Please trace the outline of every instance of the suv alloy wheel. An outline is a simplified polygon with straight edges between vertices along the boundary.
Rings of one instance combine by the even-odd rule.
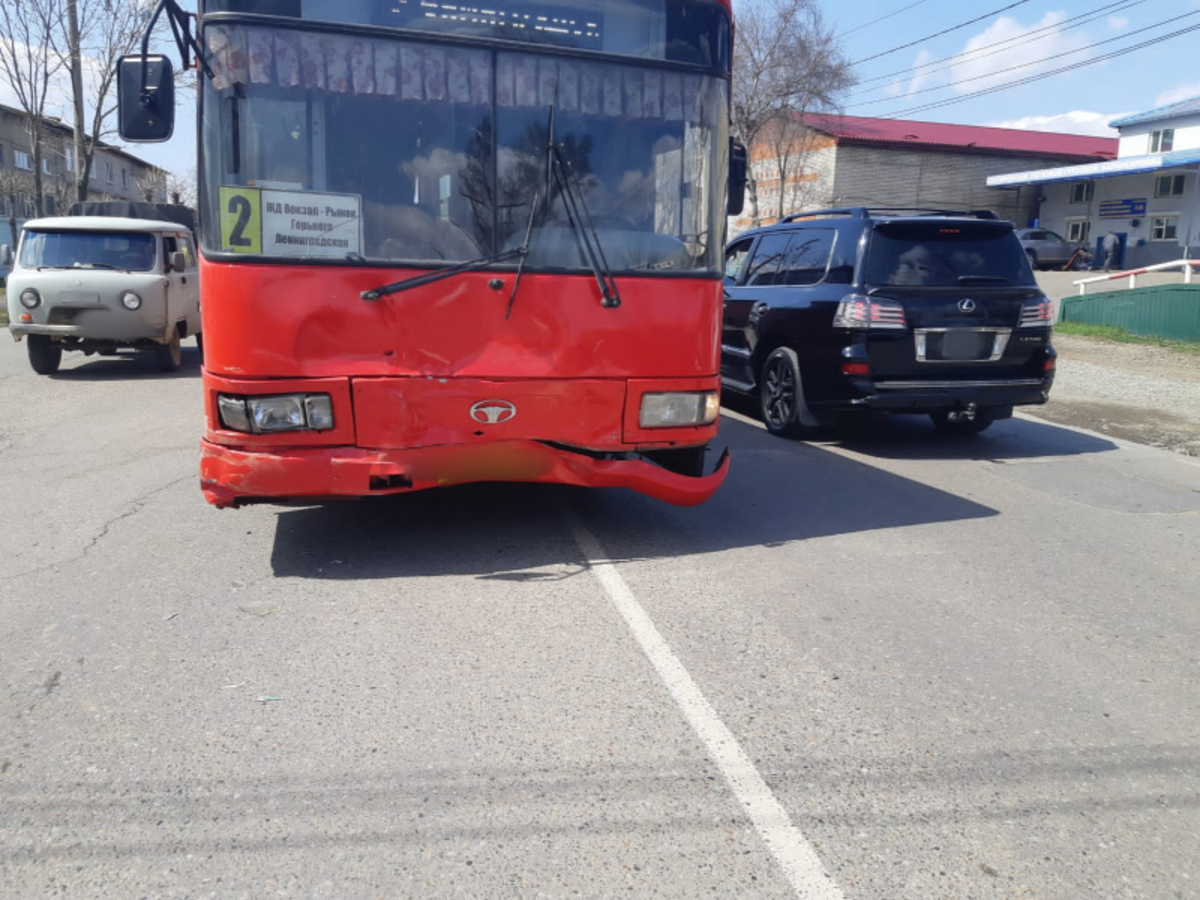
[[[804,404],[804,398],[798,357],[795,351],[788,347],[780,347],[773,351],[764,363],[760,380],[760,408],[763,420],[769,432],[775,435],[789,437],[798,437],[810,430],[801,422],[800,411]]]

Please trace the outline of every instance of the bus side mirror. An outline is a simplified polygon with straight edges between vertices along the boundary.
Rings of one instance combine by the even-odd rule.
[[[6,266],[11,266],[13,262],[13,254],[12,250],[8,244],[2,244],[0,247],[0,265]]]
[[[159,142],[168,140],[173,133],[174,115],[174,76],[170,59],[161,55],[135,55],[122,57],[118,60],[117,75],[117,86],[119,133],[122,139],[133,142]]]
[[[743,211],[747,175],[747,153],[745,145],[731,138],[730,151],[730,164],[727,211],[727,215],[738,215]]]

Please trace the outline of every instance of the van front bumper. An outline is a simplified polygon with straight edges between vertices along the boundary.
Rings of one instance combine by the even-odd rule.
[[[72,342],[79,341],[94,341],[100,343],[130,345],[147,342],[160,343],[169,341],[172,331],[161,326],[124,328],[116,335],[111,328],[99,329],[87,328],[76,325],[55,325],[10,321],[8,328],[15,340],[19,341],[22,337],[30,335],[43,335]]]
[[[208,503],[221,509],[255,502],[312,501],[402,493],[437,487],[480,482],[533,482],[566,484],[588,487],[624,487],[674,505],[687,506],[703,503],[720,487],[729,469],[728,450],[722,455],[714,472],[701,478],[680,475],[638,458],[602,459],[532,440],[506,440],[473,445],[447,445],[397,450],[375,450],[353,447],[299,449],[249,452],[201,440],[201,486]]]

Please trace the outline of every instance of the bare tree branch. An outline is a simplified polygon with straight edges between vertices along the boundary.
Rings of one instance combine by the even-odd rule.
[[[62,58],[50,51],[54,46],[64,14],[62,0],[17,0],[17,2],[0,2],[0,77],[10,85],[26,118],[26,126],[30,141],[33,170],[32,175],[36,215],[43,214],[43,130],[47,101],[52,79],[62,67]]]
[[[789,185],[803,166],[809,140],[798,123],[805,113],[837,109],[837,100],[855,81],[850,65],[830,27],[825,24],[816,0],[764,0],[753,5],[740,7],[734,58],[732,94],[732,123],[735,134],[746,144],[751,162],[747,183],[750,219],[757,225],[760,217],[756,166],[762,172],[762,163],[779,174],[779,215],[784,213]]]

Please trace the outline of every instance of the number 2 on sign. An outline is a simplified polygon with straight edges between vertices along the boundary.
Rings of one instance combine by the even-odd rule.
[[[262,239],[260,196],[258,189],[226,186],[220,186],[219,195],[222,249],[228,251],[243,253],[261,253]]]

